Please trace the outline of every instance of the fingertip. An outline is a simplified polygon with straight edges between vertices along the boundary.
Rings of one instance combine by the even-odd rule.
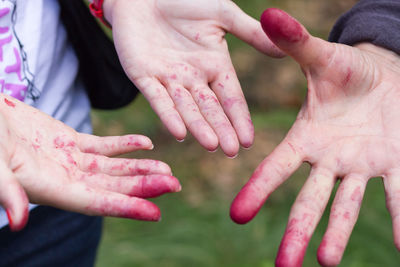
[[[245,224],[252,220],[255,217],[259,210],[261,206],[260,207],[254,206],[254,202],[250,201],[249,198],[246,193],[246,185],[238,194],[232,203],[230,209],[230,216],[233,221],[238,224]]]
[[[182,187],[179,181],[176,177],[172,176],[169,177],[171,178],[170,185],[170,192],[177,193],[175,192],[180,192],[182,189]]]
[[[138,220],[149,221],[160,221],[161,217],[161,213],[159,208],[158,207],[158,206],[151,202],[143,199],[138,199],[134,210],[126,216],[125,217]]]
[[[174,117],[176,116],[172,117],[176,119],[173,120],[164,122],[169,132],[175,137],[178,142],[183,142],[185,139],[187,134],[187,130],[185,126],[185,125],[180,117]]]
[[[226,137],[221,140],[220,139],[220,144],[221,148],[226,156],[230,158],[235,158],[237,155],[239,151],[239,143],[236,136],[226,136]]]
[[[324,238],[320,245],[317,252],[317,259],[320,265],[327,267],[336,266],[340,264],[342,256],[342,253],[338,252],[335,246],[331,244],[329,244]]]
[[[201,135],[195,134],[194,135],[199,142],[201,146],[205,148],[208,151],[213,151],[217,149],[219,144],[219,142],[218,138],[212,130],[211,129],[208,131],[203,131],[203,133],[199,134]]]
[[[28,207],[27,205],[26,208],[25,208],[20,211],[13,212],[10,208],[7,208],[6,211],[7,216],[9,223],[10,230],[14,232],[22,230],[26,225],[28,220],[28,216],[29,212]]]
[[[303,28],[299,22],[285,12],[277,8],[269,8],[264,11],[261,16],[260,20],[262,27],[264,31],[268,36],[275,44],[283,41],[291,43],[299,42],[308,36],[304,32]]]

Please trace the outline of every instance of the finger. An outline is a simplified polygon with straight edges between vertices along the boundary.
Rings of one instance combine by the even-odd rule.
[[[218,146],[218,141],[217,137],[212,129],[207,122],[206,122],[193,98],[189,92],[185,88],[180,85],[174,84],[170,84],[167,88],[175,104],[176,108],[179,112],[192,135],[196,138],[203,147],[210,151],[215,150]]]
[[[93,188],[83,183],[68,183],[63,188],[63,194],[59,194],[48,199],[39,199],[40,203],[43,204],[53,206],[62,209],[94,216],[108,216],[126,218],[149,221],[160,221],[160,209],[153,203],[143,199],[135,197],[130,197],[126,195],[114,192],[107,191],[99,188]],[[53,183],[54,188],[50,188],[50,192],[56,192],[60,185]]]
[[[177,192],[181,191],[181,186],[177,178],[169,175],[155,175],[157,174],[149,175],[127,176],[120,176],[118,177],[101,174],[96,174],[78,173],[75,175],[79,175],[79,180],[84,182],[92,187],[100,188],[105,190],[142,198],[147,198],[156,197],[166,193]]]
[[[294,266],[301,266],[303,261],[304,255],[310,239],[324,211],[335,183],[335,178],[334,174],[324,169],[317,169],[312,169],[310,176],[301,190],[290,212],[289,221],[276,258],[276,266],[283,266],[287,267]]]
[[[324,266],[335,266],[340,263],[343,253],[352,231],[357,220],[367,182],[367,177],[353,174],[355,175],[350,175],[344,178],[339,187],[332,205],[328,227],[320,245],[318,251],[318,261]]]
[[[234,2],[229,0],[230,1],[223,1],[223,9],[221,17],[225,26],[225,30],[226,30],[234,35],[252,46],[258,50],[270,56],[277,57],[281,57],[285,55],[278,47],[274,45],[271,41],[263,32],[259,22],[254,19],[241,10]]]
[[[85,153],[97,154],[107,156],[114,156],[139,150],[149,150],[153,149],[153,145],[151,141],[148,137],[140,135],[111,136],[103,137],[96,136],[88,134],[78,133],[78,141],[77,143],[80,150]]]
[[[239,149],[239,142],[237,138],[236,134],[230,122],[222,108],[217,98],[213,92],[208,87],[204,86],[199,86],[194,89],[192,93],[193,97],[199,108],[204,117],[211,126],[218,137],[219,142],[222,150],[229,156],[235,156]]]
[[[292,17],[283,11],[276,8],[270,8],[265,10],[261,17],[261,24],[263,29],[270,39],[283,51],[292,57],[303,67],[311,63],[316,64],[326,64],[330,57],[334,51],[334,45],[319,38],[311,36],[301,24]]]
[[[392,219],[393,234],[394,238],[394,242],[398,250],[400,251],[400,193],[400,171],[392,172],[384,177],[384,183],[386,195],[386,205],[391,215]]]
[[[114,176],[126,176],[154,174],[162,174],[171,175],[171,170],[169,166],[163,162],[155,160],[143,159],[132,159],[112,158],[104,157],[106,156],[88,154],[84,153],[80,159],[79,166],[82,171],[93,173],[102,173]]]
[[[244,147],[249,148],[253,144],[254,138],[254,127],[251,121],[249,110],[238,79],[232,67],[230,70],[222,71],[215,80],[211,84],[212,89],[216,94],[225,112],[232,124],[238,137],[239,141]]]
[[[8,217],[10,229],[13,231],[17,231],[22,230],[25,226],[28,220],[28,204],[29,202],[26,194],[24,190],[17,180],[14,176],[13,172],[5,165],[4,161],[0,161],[0,202],[6,211]]]
[[[186,129],[185,125],[172,100],[166,89],[158,80],[154,79],[147,78],[145,79],[141,79],[135,80],[135,85],[140,89],[144,96],[149,102],[152,108],[160,118],[163,123],[172,135],[179,140],[183,140],[186,135]]]
[[[248,222],[256,215],[263,204],[270,194],[296,170],[301,165],[303,158],[301,151],[297,148],[292,143],[285,139],[257,168],[250,179],[238,194],[231,205],[230,214],[232,220],[239,224],[243,224]]]

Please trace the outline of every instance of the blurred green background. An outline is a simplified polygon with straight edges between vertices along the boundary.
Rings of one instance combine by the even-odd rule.
[[[104,232],[97,260],[97,267],[122,266],[177,266],[243,266],[266,267],[274,266],[274,259],[286,225],[290,208],[297,194],[308,175],[309,167],[304,165],[283,185],[272,195],[254,220],[246,225],[236,225],[229,219],[229,206],[235,195],[250,176],[260,161],[278,144],[292,124],[305,95],[306,83],[298,66],[289,58],[277,60],[266,57],[234,38],[227,35],[233,61],[250,107],[255,127],[255,142],[251,150],[242,150],[236,159],[227,159],[220,150],[215,153],[207,152],[189,135],[183,143],[178,143],[165,129],[142,96],[128,107],[113,112],[93,111],[92,116],[96,135],[113,135],[131,133],[145,134],[152,138],[156,148],[151,152],[131,153],[131,157],[160,159],[170,164],[174,173],[180,180],[183,187],[182,192],[153,199],[162,211],[162,222],[152,223],[110,218],[105,219]],[[399,266],[400,256],[393,244],[390,217],[385,207],[384,189],[380,178],[370,180],[368,185],[360,216],[340,266],[362,267],[377,266]],[[237,4],[246,12],[257,19],[266,7],[279,7],[289,12],[306,26],[311,33],[325,39],[338,16],[354,4],[355,0],[283,0],[279,1],[255,0],[235,0]],[[309,245],[303,266],[318,266],[316,252],[327,224],[328,212],[326,212]]]

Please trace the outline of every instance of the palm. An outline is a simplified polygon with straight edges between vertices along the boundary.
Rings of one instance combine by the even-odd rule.
[[[246,15],[229,0],[208,1],[192,0],[155,0],[130,2],[122,1],[115,1],[111,19],[115,44],[122,64],[129,77],[142,92],[171,133],[178,139],[184,139],[187,127],[194,136],[208,150],[215,150],[219,144],[228,156],[236,155],[240,143],[246,147],[252,146],[253,138],[253,128],[248,109],[231,61],[224,36],[226,31],[230,31],[242,39],[264,52],[273,55],[281,55],[279,51],[262,32],[261,28],[257,22]]]
[[[1,98],[2,111],[1,122],[2,149],[0,155],[0,168],[4,176],[0,178],[1,190],[1,203],[11,214],[15,224],[9,223],[15,229],[20,229],[26,222],[27,217],[26,208],[27,203],[26,194],[32,203],[43,204],[91,215],[101,215],[122,217],[147,220],[158,220],[160,215],[157,206],[141,198],[155,197],[167,192],[174,192],[180,189],[179,182],[172,176],[169,166],[159,161],[116,158],[109,158],[109,156],[118,155],[140,149],[152,149],[152,143],[147,137],[136,135],[109,137],[99,137],[78,133],[61,122],[54,119],[25,104],[9,98]]]
[[[249,181],[234,200],[231,209],[231,216],[237,223],[245,223],[253,218],[269,195],[297,169],[302,162],[309,162],[312,167],[310,176],[300,192],[291,210],[287,227],[278,254],[276,262],[277,266],[300,266],[307,246],[313,232],[323,213],[337,179],[341,180],[331,211],[329,224],[318,252],[318,258],[322,265],[332,266],[339,264],[344,250],[358,215],[367,181],[372,177],[383,176],[387,197],[387,205],[392,215],[395,241],[400,249],[400,208],[398,204],[400,188],[400,181],[397,176],[400,157],[400,128],[396,121],[400,114],[397,104],[400,100],[398,85],[400,72],[398,55],[370,44],[360,44],[354,47],[329,43],[309,35],[301,25],[282,11],[271,9],[264,13],[262,22],[272,28],[272,32],[265,28],[271,39],[283,50],[299,62],[307,78],[308,84],[307,98],[293,126],[283,141],[259,166]]]

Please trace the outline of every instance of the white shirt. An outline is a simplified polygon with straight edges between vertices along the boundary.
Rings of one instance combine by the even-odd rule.
[[[81,83],[77,80],[78,62],[71,45],[67,41],[66,32],[60,20],[58,2],[54,0],[0,0],[0,92],[11,95],[26,103],[35,107],[70,126],[80,132],[91,133],[90,110],[90,105],[86,94]],[[9,223],[4,210],[0,207],[0,228]],[[30,204],[30,208],[35,207]]]

